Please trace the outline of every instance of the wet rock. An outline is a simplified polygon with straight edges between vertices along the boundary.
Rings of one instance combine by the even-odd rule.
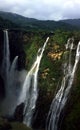
[[[4,83],[2,77],[0,75],[0,99],[3,99],[5,96],[5,92]]]
[[[15,111],[14,116],[15,121],[17,121],[22,122],[23,120],[23,113],[24,107],[24,103],[20,103],[22,104],[18,105]]]

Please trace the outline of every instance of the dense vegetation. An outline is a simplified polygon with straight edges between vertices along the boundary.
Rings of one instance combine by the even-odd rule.
[[[10,29],[15,28],[19,28],[19,26],[11,21],[6,19],[6,23],[5,20],[5,18],[4,20],[1,16],[0,19],[0,29],[5,29],[6,28]]]
[[[32,35],[30,38],[30,33],[28,38],[26,32],[25,34],[25,38],[26,36],[24,47],[25,51],[27,55],[27,60],[28,60],[27,64],[29,69],[34,60],[36,55],[38,48],[42,46],[42,44],[45,40],[47,36],[48,35],[50,35],[50,39],[45,51],[44,54],[40,67],[39,74],[39,81],[38,85],[39,91],[39,95],[36,108],[37,116],[36,120],[34,122],[33,127],[37,128],[41,127],[44,128],[45,124],[45,120],[47,116],[48,110],[49,112],[49,107],[53,98],[55,94],[55,91],[57,91],[57,87],[60,87],[60,83],[63,75],[61,74],[63,73],[62,69],[62,65],[64,61],[63,57],[65,50],[65,44],[67,43],[67,39],[70,37],[74,37],[75,40],[74,43],[75,48],[77,44],[80,39],[80,31],[66,31],[56,30],[54,33],[54,34],[46,34],[46,32],[39,33],[39,32],[31,34]],[[74,82],[73,87],[69,101],[66,107],[66,109],[64,109],[64,117],[60,117],[63,118],[63,122],[61,126],[61,130],[72,130],[80,129],[79,125],[79,121],[80,109],[79,111],[80,104],[78,99],[80,98],[80,90],[79,86],[80,78],[79,73],[80,69],[78,64],[78,69],[76,74]],[[28,43],[30,44],[25,44]],[[65,127],[66,125],[66,129]],[[34,56],[34,59],[33,58]],[[61,120],[62,122],[62,119]]]
[[[49,31],[53,31],[57,29],[67,30],[71,30],[78,29],[79,28],[78,24],[79,25],[78,23],[76,28],[76,24],[75,27],[73,23],[72,25],[73,22],[72,21],[68,23],[67,21],[54,21],[46,20],[46,21],[34,19],[32,18],[27,18],[17,14],[6,12],[4,12],[0,11],[0,16],[4,21],[7,20],[9,25],[8,24],[9,28],[11,27],[10,24],[11,26],[10,20],[13,24],[14,25],[18,25],[16,26],[12,26],[12,29],[14,27],[15,29],[15,27],[19,29],[20,28],[26,30],[26,29],[29,30],[39,31],[42,30]],[[2,23],[0,23],[3,25],[6,25]]]
[[[75,41],[74,40],[75,48],[80,38],[80,30],[76,31],[68,30],[69,28],[72,29],[72,26],[65,24],[61,22],[47,21],[44,22],[33,19],[28,19],[22,20],[24,18],[20,16],[18,18],[13,20],[14,17],[18,17],[16,15],[13,17],[8,14],[9,15],[8,17],[9,19],[5,22],[4,18],[0,17],[0,27],[1,29],[6,28],[10,28],[9,33],[10,46],[11,56],[11,60],[13,59],[15,55],[19,55],[19,68],[21,69],[26,68],[28,71],[35,59],[38,49],[43,46],[43,44],[49,35],[50,39],[47,45],[41,62],[38,79],[38,84],[39,94],[36,106],[36,110],[34,114],[35,115],[37,115],[36,118],[37,119],[33,118],[33,122],[32,124],[34,128],[39,129],[37,128],[44,129],[45,129],[45,124],[50,105],[55,95],[55,91],[57,91],[57,88],[60,87],[60,83],[63,75],[62,65],[64,61],[63,57],[65,50],[65,45],[69,37],[74,37]],[[62,114],[60,118],[62,122],[62,123],[59,128],[61,128],[61,130],[79,130],[80,128],[80,104],[79,100],[80,96],[80,69],[79,65],[75,76],[75,77],[73,86],[69,100],[63,112],[65,114]],[[3,130],[12,130],[19,130],[17,129],[26,130],[30,128],[27,128],[21,123],[13,121],[9,121],[6,119],[1,117],[0,120],[0,129]],[[2,52],[2,47],[3,41],[2,37],[3,37],[2,33],[0,31],[0,52]],[[1,62],[2,57],[0,54],[0,64]],[[4,16],[6,20],[8,18],[6,17]],[[26,20],[27,20],[27,24],[26,25]],[[1,85],[0,83],[0,87],[1,89]],[[10,29],[13,28],[12,30]]]

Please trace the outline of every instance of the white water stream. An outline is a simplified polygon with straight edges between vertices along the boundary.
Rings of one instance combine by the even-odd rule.
[[[64,73],[64,76],[62,80],[61,86],[57,93],[56,94],[52,102],[48,115],[47,119],[47,123],[46,130],[57,130],[58,128],[58,123],[61,112],[65,105],[69,96],[70,91],[73,83],[74,77],[77,67],[78,63],[80,59],[80,42],[78,43],[76,53],[75,59],[75,63],[74,64],[72,68],[72,66],[71,59],[73,46],[73,39],[69,39],[66,46],[66,51],[67,49],[71,50],[69,52],[69,59],[68,63],[65,63],[64,66],[64,71],[63,69]],[[70,42],[71,40],[72,42]]]

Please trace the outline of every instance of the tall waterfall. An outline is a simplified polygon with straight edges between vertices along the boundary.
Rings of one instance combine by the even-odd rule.
[[[48,115],[47,119],[47,123],[46,130],[57,130],[58,128],[58,123],[61,112],[65,105],[67,101],[71,88],[73,83],[74,77],[77,67],[78,63],[80,59],[80,42],[78,43],[76,52],[75,61],[73,66],[72,68],[71,58],[73,46],[73,39],[69,39],[66,45],[66,51],[67,49],[69,50],[70,48],[69,55],[69,59],[68,63],[66,63],[68,62],[64,63],[64,68],[63,72],[64,70],[64,75],[62,81],[60,89],[59,89],[54,98],[51,105]]]
[[[38,80],[37,82],[38,78],[37,80],[38,76],[38,72],[40,64],[41,59],[43,55],[43,53],[45,49],[47,43],[49,39],[49,36],[46,40],[46,41],[43,46],[43,47],[39,49],[37,55],[36,59],[31,68],[29,72],[28,72],[25,80],[23,86],[20,96],[20,98],[18,104],[19,104],[23,102],[25,104],[24,109],[24,114],[23,112],[24,116],[23,122],[26,124],[28,125],[26,126],[31,126],[31,121],[35,107],[38,94],[37,89],[37,84]]]
[[[7,30],[4,30],[4,42],[3,55],[2,68],[1,67],[2,71],[1,69],[2,75],[2,76],[5,81],[4,83],[7,85],[8,83],[8,74],[10,67],[10,57],[9,44],[8,34]]]
[[[31,125],[31,121],[36,104],[37,96],[38,96],[37,87],[38,74],[41,58],[42,60],[43,53],[45,49],[47,43],[49,39],[49,36],[46,40],[43,46],[43,47],[38,50],[36,59],[32,66],[30,70],[25,77],[25,80],[23,74],[24,73],[23,71],[19,72],[17,69],[17,66],[18,56],[15,57],[12,63],[10,61],[10,50],[9,45],[8,30],[4,30],[4,42],[3,53],[3,57],[2,64],[0,72],[1,72],[1,75],[4,81],[5,92],[5,96],[2,102],[1,103],[0,110],[0,114],[4,116],[12,116],[15,111],[16,107],[22,103],[24,103],[24,111],[23,113],[24,117],[23,122],[27,124],[29,126]]]
[[[5,115],[11,115],[14,111],[16,104],[15,106],[16,98],[16,91],[15,93],[16,84],[15,80],[16,76],[15,78],[17,64],[18,56],[15,57],[11,65],[10,60],[10,53],[9,44],[8,31],[6,30],[2,31],[4,32],[4,43],[3,54],[3,58],[1,70],[1,75],[4,81],[5,93],[5,97],[2,103],[0,108],[4,116]]]

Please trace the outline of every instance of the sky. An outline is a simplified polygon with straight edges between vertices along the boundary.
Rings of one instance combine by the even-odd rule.
[[[41,20],[54,20],[58,21],[56,20],[69,19],[80,18],[80,0],[0,0],[0,11],[12,12],[15,13],[25,16],[25,17],[34,18]]]

